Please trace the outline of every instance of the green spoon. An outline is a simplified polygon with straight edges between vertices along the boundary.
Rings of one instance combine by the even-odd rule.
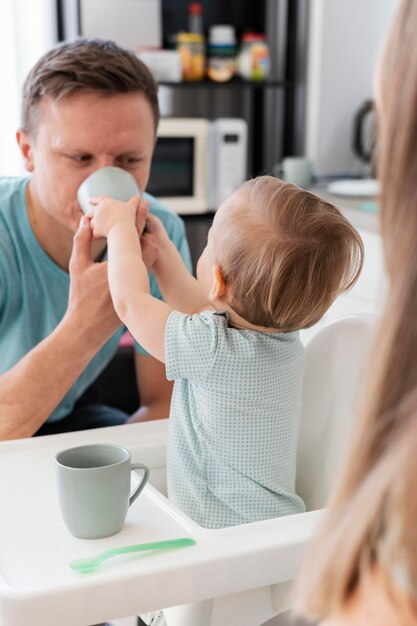
[[[72,569],[85,573],[92,572],[106,559],[115,556],[128,553],[144,551],[171,549],[195,545],[195,540],[191,538],[180,538],[170,540],[132,545],[110,549],[92,557],[78,559],[70,562],[69,565]]]

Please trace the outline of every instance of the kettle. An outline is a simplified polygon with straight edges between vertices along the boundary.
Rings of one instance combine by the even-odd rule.
[[[352,128],[352,141],[351,145],[353,153],[363,162],[369,166],[367,173],[363,172],[361,178],[357,179],[338,180],[330,182],[327,187],[327,191],[332,194],[344,197],[377,199],[379,192],[379,184],[375,177],[374,164],[376,132],[375,113],[374,102],[369,99],[364,102],[357,111],[354,116]],[[376,210],[377,204],[374,202],[369,205],[375,208],[365,210]]]
[[[374,110],[374,104],[373,100],[368,100],[363,103],[354,116],[352,132],[352,149],[354,153],[359,159],[368,164],[373,164],[376,134]]]

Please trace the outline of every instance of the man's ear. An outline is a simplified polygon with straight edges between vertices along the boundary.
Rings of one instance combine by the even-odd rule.
[[[209,296],[211,300],[215,300],[225,295],[226,291],[226,285],[219,265],[217,264],[212,266],[213,278]]]
[[[26,170],[30,172],[34,169],[33,155],[32,144],[32,140],[28,134],[21,129],[16,131],[16,139],[23,157]]]

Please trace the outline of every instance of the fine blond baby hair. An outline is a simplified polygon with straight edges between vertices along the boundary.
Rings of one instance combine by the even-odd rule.
[[[363,245],[359,234],[337,208],[314,194],[271,176],[261,176],[245,182],[237,192],[228,221],[224,225],[217,243],[217,260],[230,295],[229,304],[242,318],[255,325],[287,332],[310,327],[320,319],[338,295],[351,288],[358,278],[363,262]]]

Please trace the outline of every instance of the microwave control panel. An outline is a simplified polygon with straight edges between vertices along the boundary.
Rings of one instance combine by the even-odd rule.
[[[247,165],[247,124],[245,120],[238,118],[218,118],[211,123],[210,135],[211,147],[211,156],[210,160],[211,170],[209,196],[209,205],[211,209],[215,209],[243,183],[246,177]]]

